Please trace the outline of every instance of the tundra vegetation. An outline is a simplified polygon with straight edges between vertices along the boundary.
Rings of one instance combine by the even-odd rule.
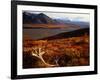
[[[24,39],[23,44],[23,68],[37,68],[54,67],[59,67],[76,66],[84,66],[89,65],[89,35],[86,34],[78,37],[73,37],[60,39],[46,40],[38,40]]]

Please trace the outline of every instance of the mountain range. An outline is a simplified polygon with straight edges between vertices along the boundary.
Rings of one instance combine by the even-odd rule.
[[[55,19],[50,17],[43,13],[39,13],[37,14],[35,13],[23,12],[23,24],[52,24],[57,25],[55,24],[59,25],[63,24],[64,25],[72,25],[79,26],[83,28],[85,27],[89,27],[89,22],[80,21],[74,20],[76,21],[72,21],[69,19],[68,18],[64,19],[60,18],[62,19]]]
[[[38,14],[25,12],[23,14],[23,23],[27,23],[40,24],[52,24],[56,22],[53,20],[53,19],[42,13]]]

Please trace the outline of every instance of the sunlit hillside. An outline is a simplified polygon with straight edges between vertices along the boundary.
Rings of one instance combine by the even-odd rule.
[[[62,39],[46,40],[32,40],[28,39],[24,40],[23,47],[24,45],[23,52],[23,67],[26,68],[48,67],[57,67],[72,66],[84,66],[89,65],[89,36],[86,34],[82,35],[84,36],[76,37],[66,38]]]

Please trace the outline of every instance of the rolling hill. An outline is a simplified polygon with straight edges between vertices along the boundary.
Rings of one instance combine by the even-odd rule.
[[[61,33],[56,35],[44,38],[41,40],[46,40],[59,39],[72,37],[76,37],[81,36],[85,34],[89,35],[89,28],[83,28],[85,29],[80,29],[68,32]]]

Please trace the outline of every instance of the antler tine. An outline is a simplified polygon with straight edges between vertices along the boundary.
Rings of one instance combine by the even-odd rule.
[[[37,54],[35,54],[32,50],[32,55],[39,58]]]
[[[39,48],[39,54],[41,52],[41,48]]]
[[[33,49],[36,54],[38,53],[37,49],[39,48],[34,47]]]

